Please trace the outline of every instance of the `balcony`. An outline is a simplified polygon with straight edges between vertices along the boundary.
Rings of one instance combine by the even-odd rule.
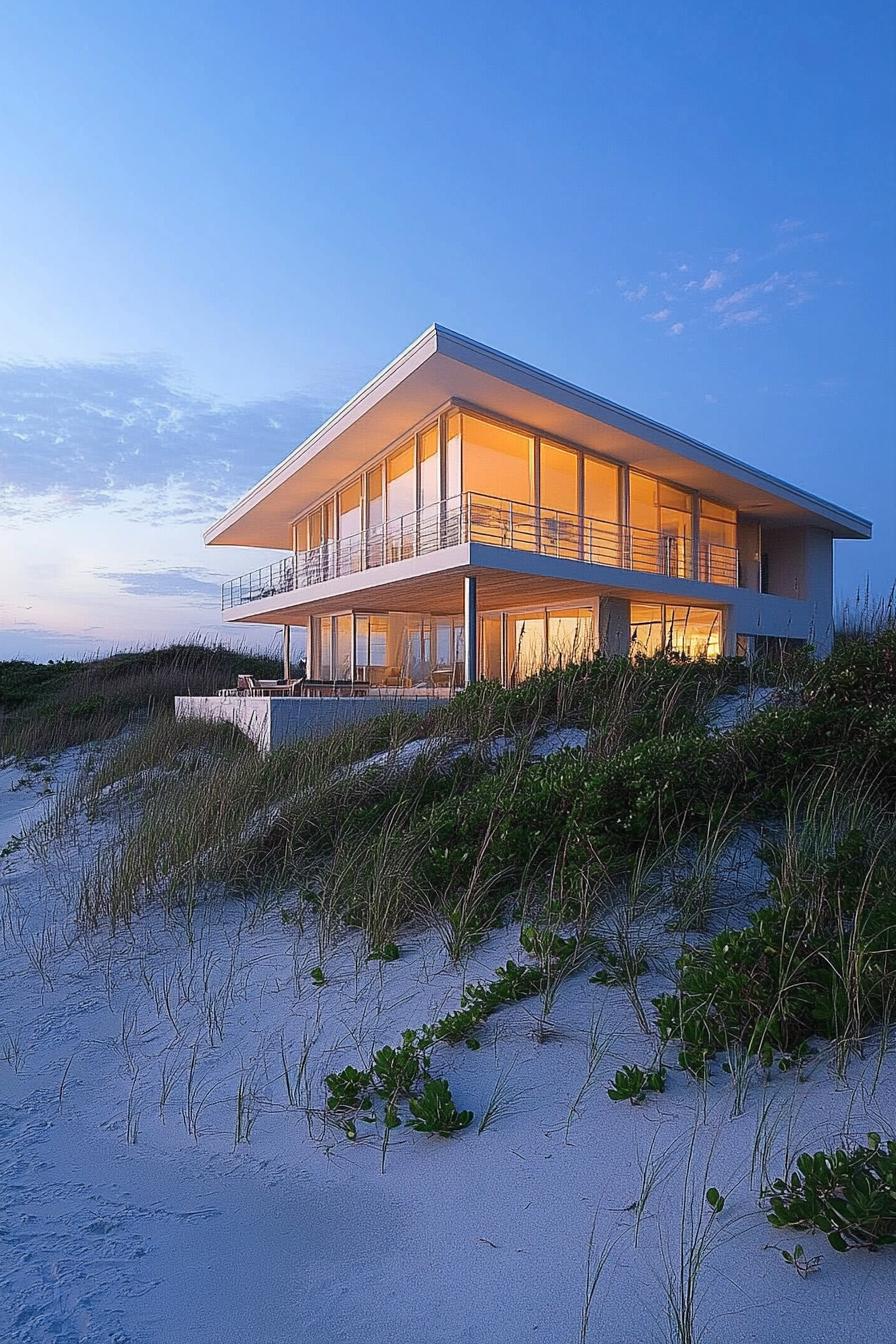
[[[221,608],[225,610],[283,593],[302,591],[324,582],[469,542],[618,568],[729,586],[738,585],[738,554],[736,548],[692,541],[675,535],[657,533],[616,523],[479,494],[468,493],[420,509],[347,538],[331,541],[224,583]]]

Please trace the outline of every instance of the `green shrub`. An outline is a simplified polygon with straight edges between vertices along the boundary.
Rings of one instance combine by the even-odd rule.
[[[615,1101],[628,1100],[634,1105],[640,1104],[648,1092],[658,1093],[665,1090],[666,1070],[661,1067],[647,1072],[637,1065],[622,1066],[617,1072],[608,1090],[608,1096]]]
[[[393,942],[389,942],[373,947],[368,954],[367,961],[379,960],[385,962],[391,962],[399,959],[401,954],[399,946]]]
[[[370,1102],[369,1090],[371,1086],[372,1078],[369,1072],[358,1070],[351,1066],[347,1066],[340,1072],[327,1075],[324,1081],[328,1091],[327,1108],[334,1111],[359,1109],[369,1106]]]
[[[851,1248],[873,1249],[896,1243],[896,1142],[882,1143],[879,1134],[869,1133],[867,1146],[860,1145],[799,1155],[792,1174],[774,1182],[764,1194],[769,1204],[768,1220],[775,1227],[824,1232],[833,1249],[843,1252]]]
[[[379,1095],[388,1100],[410,1095],[425,1068],[425,1064],[417,1047],[413,1032],[407,1032],[402,1046],[397,1049],[387,1045],[374,1053],[373,1060],[373,1073],[376,1079],[376,1087]]]
[[[458,1111],[452,1097],[448,1083],[443,1079],[429,1079],[418,1096],[410,1099],[409,1108],[413,1117],[412,1126],[415,1130],[447,1137],[470,1124],[473,1118],[473,1112],[469,1110]]]
[[[789,873],[786,890],[778,874],[769,887],[777,902],[752,913],[744,929],[717,934],[706,946],[687,948],[678,961],[679,991],[654,999],[662,1039],[679,1038],[683,1046],[680,1063],[699,1074],[711,1056],[737,1041],[749,1052],[796,1051],[813,1034],[832,1039],[845,1031],[860,1032],[890,1012],[896,983],[896,849],[891,841],[883,845],[856,828],[835,842],[834,851],[811,866],[801,882]]]

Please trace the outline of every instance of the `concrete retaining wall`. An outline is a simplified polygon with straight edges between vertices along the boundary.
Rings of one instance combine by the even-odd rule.
[[[176,696],[175,701],[176,718],[197,717],[216,722],[230,723],[242,731],[263,751],[304,738],[324,735],[339,727],[362,722],[388,712],[425,713],[442,702],[431,697],[323,697],[319,698],[248,696]]]

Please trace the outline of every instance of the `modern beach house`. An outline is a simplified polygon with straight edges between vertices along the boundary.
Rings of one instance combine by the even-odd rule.
[[[282,559],[224,584],[223,613],[229,623],[284,627],[304,627],[308,687],[351,686],[362,695],[444,695],[481,677],[512,684],[544,666],[582,657],[598,649],[618,654],[667,648],[689,656],[749,653],[763,640],[810,642],[823,655],[832,639],[832,568],[834,539],[870,537],[868,521],[628,410],[454,332],[433,325],[205,532],[206,543],[280,550]]]

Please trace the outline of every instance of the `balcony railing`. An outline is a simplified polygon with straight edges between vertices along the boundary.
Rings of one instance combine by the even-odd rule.
[[[223,584],[222,605],[224,609],[284,593],[465,543],[474,542],[618,568],[734,586],[738,584],[738,555],[735,548],[702,542],[695,547],[691,539],[479,494],[468,493],[428,506],[346,538],[329,541]]]

